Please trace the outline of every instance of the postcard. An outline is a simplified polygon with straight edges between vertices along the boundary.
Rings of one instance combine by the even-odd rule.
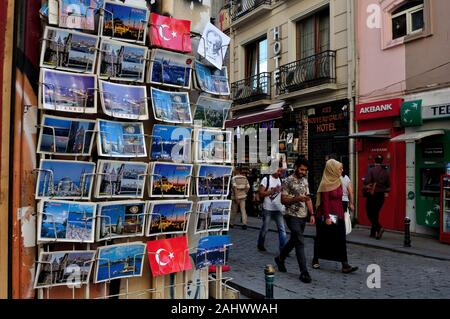
[[[162,275],[179,272],[192,269],[192,266],[190,262],[189,253],[187,245],[187,237],[185,236],[175,238],[147,241],[147,250],[150,266],[153,276],[157,276]]]
[[[39,100],[40,108],[48,110],[53,110],[69,112],[84,113],[97,113],[97,96],[96,92],[97,86],[96,75],[79,74],[45,69],[41,69],[39,92]]]
[[[44,154],[79,156],[90,156],[92,149],[94,135],[95,125],[96,122],[92,120],[76,119],[44,115],[41,122],[39,139],[38,142],[37,153]]]
[[[139,46],[113,40],[102,38],[100,49],[99,60],[97,72],[99,78],[101,79],[138,82],[144,83],[146,66],[146,60],[148,56],[148,49],[145,47]]]
[[[40,63],[40,67],[45,68],[57,69],[90,74],[94,73],[94,69],[96,61],[98,44],[99,41],[97,36],[66,29],[62,29],[46,26],[44,33],[44,39],[41,51]]]
[[[165,49],[181,52],[188,53],[192,52],[190,29],[191,21],[187,20],[181,20],[152,13],[150,15],[149,37],[151,46],[158,47]]]
[[[95,271],[94,283],[98,283],[116,279],[134,277],[141,277],[142,275],[143,265],[146,248],[146,244],[139,242],[128,243],[99,247],[97,250],[97,259]]]
[[[209,284],[202,279],[202,275],[206,279],[207,273],[201,269],[196,269],[198,268],[194,267],[185,273],[186,279],[185,291],[184,298],[187,299],[207,299],[207,288]],[[189,254],[191,265],[196,265],[196,253],[191,253]]]
[[[224,59],[230,43],[230,38],[215,26],[211,23],[208,23],[205,28],[199,43],[198,50],[198,54],[203,57],[218,69],[222,68]]]
[[[135,86],[122,84],[118,84],[99,80],[99,88],[102,107],[105,114],[117,118],[137,120],[146,120],[149,118],[148,111],[148,102],[146,88],[145,86]]]
[[[145,8],[128,5],[125,5],[119,2],[115,2],[105,1],[104,7],[104,11],[101,22],[100,21],[101,27],[100,35],[122,40],[144,44],[146,39],[147,27],[149,19],[149,11]]]
[[[147,204],[143,201],[136,201],[128,200],[126,201],[121,201],[98,203],[97,224],[96,240],[99,241],[116,239],[117,238],[133,237],[144,236],[145,215],[147,210]]]
[[[151,51],[152,52],[148,76],[148,82],[152,84],[156,84],[187,89],[190,89],[191,83],[191,71],[193,59],[192,57],[178,53],[157,49]]]
[[[232,166],[205,165],[200,165],[198,169],[197,180],[196,178],[197,195],[198,197],[219,196],[229,196],[229,191],[232,172]]]
[[[149,220],[147,224],[146,236],[155,236],[173,234],[183,234],[187,232],[189,219],[193,204],[191,201],[179,200],[172,200],[168,201],[149,201]]]
[[[194,162],[219,163],[232,163],[232,135],[230,131],[224,131],[201,129],[199,130],[194,130],[194,147],[195,151]]]
[[[143,124],[140,122],[115,122],[97,119],[98,126],[97,127],[99,131],[97,141],[97,147],[99,156],[124,157],[146,157],[147,155],[144,134]]]
[[[191,179],[193,166],[190,164],[179,164],[155,162],[152,165],[152,172],[150,180],[150,197],[176,197],[181,198],[188,197],[190,193],[190,181]]]
[[[231,200],[206,200],[204,201],[200,201],[197,203],[196,218],[196,227],[195,234],[215,231],[229,231],[229,223],[231,204]]]
[[[136,162],[111,161],[105,160],[98,160],[98,167],[96,180],[95,195],[96,198],[143,198],[145,182],[148,166],[146,163]]]
[[[207,236],[200,239],[198,243],[196,258],[196,268],[199,269],[212,265],[222,265],[226,264],[228,258],[230,245],[231,247],[230,237],[225,235],[217,235],[215,236]]]
[[[58,10],[59,6],[58,1],[60,0],[48,0],[48,23],[51,25],[58,25],[59,14]],[[43,7],[45,4],[44,2]]]
[[[228,81],[227,70],[225,66],[221,69],[215,69],[214,67],[210,67],[195,60],[195,66],[196,82],[199,89],[207,93],[215,95],[226,96],[230,96],[230,90]]]
[[[96,203],[70,201],[50,200],[41,200],[38,206],[38,242],[45,242],[53,241],[64,242],[73,242],[94,243],[94,238],[96,207]]]
[[[192,116],[190,107],[189,96],[188,92],[172,92],[160,90],[152,87],[151,90],[151,96],[153,108],[154,118],[159,121],[171,123],[192,123]]]
[[[81,250],[79,251],[71,250],[69,251],[41,252],[39,256],[39,260],[36,272],[34,284],[34,288],[37,289],[58,286],[65,286],[79,288],[80,286],[89,284],[89,280],[92,268],[95,261],[95,255],[96,251],[92,250]]]
[[[191,162],[191,144],[192,128],[177,126],[172,126],[156,124],[153,128],[151,150],[151,154],[150,156],[152,160],[170,160],[176,162]]]
[[[93,31],[95,28],[95,17],[94,13],[95,7],[95,0],[59,0],[59,26],[65,28],[80,29]]]
[[[48,198],[57,199],[90,199],[96,163],[91,162],[56,160],[42,159],[40,163],[40,167],[38,172],[35,196],[36,199]]]
[[[195,125],[199,124],[203,127],[207,127],[223,129],[231,107],[233,100],[228,100],[211,98],[203,94],[198,98],[194,115],[194,123]]]

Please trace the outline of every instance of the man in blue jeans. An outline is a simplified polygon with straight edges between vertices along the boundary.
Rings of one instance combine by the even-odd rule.
[[[282,196],[280,195],[282,189],[280,176],[283,176],[284,170],[282,166],[282,162],[280,161],[278,169],[274,173],[263,178],[258,190],[260,198],[264,198],[263,207],[263,223],[259,234],[257,246],[258,250],[262,251],[266,251],[264,244],[266,235],[268,231],[270,220],[273,219],[276,223],[278,231],[280,252],[287,241],[286,231],[282,213],[280,212],[279,208],[274,201],[277,196]]]

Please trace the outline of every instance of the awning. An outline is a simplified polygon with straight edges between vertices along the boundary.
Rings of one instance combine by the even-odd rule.
[[[423,131],[403,134],[391,139],[392,142],[414,141],[416,141],[422,139],[426,137],[437,135],[443,135],[445,134],[445,130],[430,130],[428,131]]]
[[[349,138],[382,138],[387,139],[391,138],[390,133],[390,129],[383,129],[381,130],[377,130],[363,131],[355,133],[349,135]]]
[[[282,118],[283,112],[283,106],[286,102],[281,102],[273,104],[268,106],[260,112],[253,113],[239,116],[225,122],[225,127],[228,128],[247,125]]]

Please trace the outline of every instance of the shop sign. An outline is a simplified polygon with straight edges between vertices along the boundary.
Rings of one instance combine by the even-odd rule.
[[[434,145],[430,145],[424,146],[422,147],[423,151],[423,157],[426,158],[443,158],[444,156],[444,148],[442,144],[436,144]]]
[[[357,121],[381,118],[395,117],[400,115],[400,111],[403,99],[393,99],[374,102],[369,103],[359,104],[356,107],[356,111],[355,118]]]
[[[401,109],[401,124],[405,127],[418,126],[422,125],[423,120],[422,113],[422,100],[414,100],[416,101],[412,101],[404,102]]]
[[[322,108],[316,108],[316,116],[309,116],[308,121],[309,134],[314,135],[331,135],[337,132],[345,132],[347,124],[345,114],[339,108],[327,107]]]
[[[430,120],[434,119],[438,119],[450,117],[450,103],[446,104],[425,106],[422,107],[422,118]]]

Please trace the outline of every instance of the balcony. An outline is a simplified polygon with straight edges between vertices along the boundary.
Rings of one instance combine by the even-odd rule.
[[[336,83],[336,51],[325,51],[318,54],[290,63],[280,67],[280,77],[278,86],[278,93],[281,95],[286,94],[305,89],[310,88],[324,84],[332,83]]]
[[[236,82],[231,83],[231,88],[232,98],[235,104],[244,104],[260,100],[271,99],[271,73],[267,72],[264,72]]]
[[[232,24],[235,26],[248,20],[271,10],[272,0],[232,0],[231,15]]]

